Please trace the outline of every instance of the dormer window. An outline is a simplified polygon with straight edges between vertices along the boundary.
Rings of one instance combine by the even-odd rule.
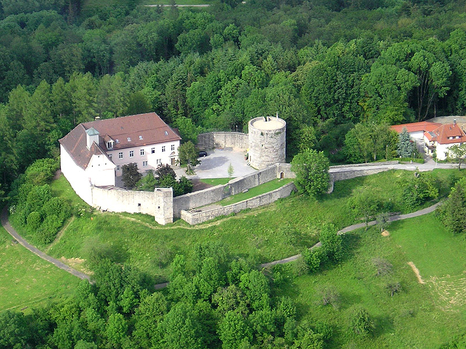
[[[113,141],[108,141],[107,144],[107,149],[109,150],[113,149]]]

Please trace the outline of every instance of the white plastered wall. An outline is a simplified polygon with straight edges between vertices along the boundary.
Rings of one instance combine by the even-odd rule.
[[[61,170],[64,175],[74,190],[84,201],[90,205],[92,205],[92,196],[90,178],[88,174],[81,168],[77,165],[75,163],[69,154],[61,144],[60,146],[61,155],[60,159],[61,165]]]

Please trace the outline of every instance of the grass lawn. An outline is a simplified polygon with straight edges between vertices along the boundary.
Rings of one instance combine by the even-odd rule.
[[[437,348],[457,335],[466,331],[466,296],[465,255],[466,241],[463,236],[454,236],[446,231],[432,213],[431,215],[394,223],[388,228],[390,237],[382,237],[374,227],[366,232],[362,230],[344,237],[349,255],[345,261],[318,274],[302,276],[283,291],[298,302],[302,315],[314,321],[326,322],[334,329],[334,335],[330,348]],[[353,305],[360,305],[367,309],[374,320],[376,327],[375,333],[367,338],[358,338],[348,332],[347,326],[350,310]],[[341,305],[339,309],[334,309],[331,305],[323,306],[319,292],[324,285],[333,286],[340,293]],[[376,276],[376,268],[373,262],[373,258],[384,258],[394,266],[392,272],[384,276]],[[398,281],[402,287],[402,292],[390,297],[385,285]],[[413,262],[419,270],[425,284],[420,284],[408,262]]]
[[[292,179],[276,179],[250,189],[246,192],[237,194],[226,198],[216,203],[224,206],[230,205],[241,201],[246,200],[265,193],[272,191],[281,187],[288,183],[292,182]]]
[[[201,182],[214,186],[219,185],[223,185],[229,182],[232,178],[216,178],[208,179],[210,178],[206,178],[204,179],[200,179]]]
[[[13,244],[11,236],[0,226],[0,312],[9,309],[28,311],[25,308],[29,309],[64,295],[69,295],[81,280],[41,259],[27,250],[19,244]]]
[[[58,242],[48,252],[56,258],[62,257],[87,259],[91,248],[99,245],[113,250],[115,259],[138,267],[161,280],[165,280],[167,276],[167,267],[177,253],[189,255],[194,244],[213,240],[225,244],[232,255],[240,255],[252,259],[258,264],[287,257],[300,252],[316,242],[319,230],[323,223],[332,222],[339,229],[359,221],[345,204],[355,188],[364,185],[393,201],[397,205],[401,196],[399,186],[394,185],[405,176],[411,176],[412,172],[390,171],[367,177],[363,177],[335,183],[335,192],[317,201],[301,195],[295,195],[261,208],[242,212],[231,217],[222,218],[192,227],[180,220],[165,226],[159,226],[151,216],[96,212],[76,218],[68,227]],[[53,183],[53,190],[61,190],[65,197],[79,204],[81,203],[62,176],[58,181]],[[284,183],[278,181],[272,185]],[[251,195],[252,190],[245,194]]]

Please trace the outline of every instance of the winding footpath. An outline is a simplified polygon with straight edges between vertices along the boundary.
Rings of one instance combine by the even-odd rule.
[[[434,211],[440,204],[440,202],[421,210],[407,214],[401,215],[396,215],[389,217],[388,221],[392,222],[412,218],[417,217],[428,214]],[[260,267],[265,268],[273,266],[278,264],[282,264],[297,260],[302,254],[298,254],[287,258],[267,263],[261,264]],[[344,228],[338,231],[338,235],[340,235],[359,229],[366,227],[366,223],[359,223]],[[321,242],[318,242],[309,249],[312,250],[321,246]],[[367,226],[372,226],[376,224],[375,220],[367,223]]]
[[[41,258],[53,264],[57,267],[64,270],[81,279],[91,280],[89,276],[72,268],[58,260],[51,257],[30,244],[15,231],[8,221],[8,212],[7,207],[4,207],[1,214],[1,224],[9,234],[23,246],[30,251]],[[440,202],[431,206],[412,213],[401,215],[395,215],[388,218],[390,222],[402,220],[417,217],[428,214],[434,211],[440,204]],[[260,265],[260,268],[267,268],[279,264],[283,264],[297,260],[302,254],[298,254],[293,256],[283,259],[266,263]],[[366,223],[359,223],[344,228],[337,233],[340,235],[365,227]],[[166,287],[169,283],[163,283],[155,285],[155,289],[160,289]],[[311,250],[320,247],[321,243],[319,242],[310,248]],[[376,224],[376,220],[367,223],[367,226],[372,226]]]
[[[8,211],[6,205],[1,212],[1,223],[4,229],[17,241],[23,246],[30,251],[39,257],[61,269],[66,271],[71,274],[81,279],[91,280],[89,276],[83,273],[72,268],[60,261],[51,257],[30,244],[14,230],[8,220]]]

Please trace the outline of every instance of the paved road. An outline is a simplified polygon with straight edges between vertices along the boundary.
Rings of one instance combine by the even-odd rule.
[[[91,280],[89,276],[72,268],[58,260],[54,259],[30,244],[16,232],[10,224],[8,220],[8,212],[7,207],[4,207],[1,214],[1,224],[9,234],[23,246],[30,251],[41,258],[53,264],[59,268],[62,269],[81,279]]]
[[[359,164],[349,165],[335,166],[331,166],[329,170],[330,173],[336,173],[349,171],[356,170],[362,170],[379,169],[390,170],[394,169],[405,170],[409,170],[413,171],[417,169],[421,172],[430,171],[437,169],[453,169],[458,168],[458,165],[453,163],[437,163],[431,159],[428,159],[424,164],[417,163],[391,164],[377,163]]]

